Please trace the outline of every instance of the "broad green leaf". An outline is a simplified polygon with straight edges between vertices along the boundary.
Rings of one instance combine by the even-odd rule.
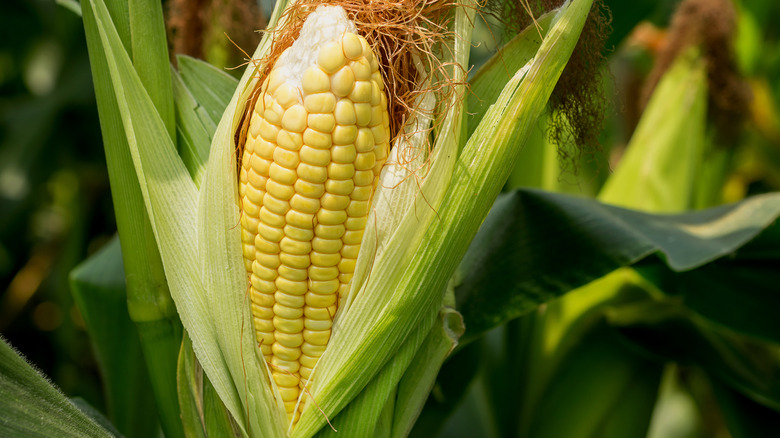
[[[119,37],[127,54],[132,57],[131,25],[130,23],[129,0],[107,0],[106,5],[109,12],[111,20],[115,27]],[[93,36],[87,36],[88,45],[96,42]],[[91,54],[90,56],[91,63],[95,69]],[[108,68],[101,65],[100,69]],[[100,72],[107,74],[107,71]],[[87,25],[85,22],[85,30]],[[85,7],[82,4],[82,9]],[[101,111],[101,114],[105,113]]]
[[[602,204],[595,201],[535,190],[519,190],[499,198],[461,264],[465,276],[456,291],[458,307],[463,314],[467,329],[466,338],[470,339],[489,329],[528,312],[538,306],[623,266],[631,265],[655,253],[674,271],[691,270],[736,251],[773,223],[780,214],[780,194],[770,194],[757,196],[736,204],[719,207],[695,213],[676,215],[654,215]]]
[[[614,172],[607,180],[599,195],[600,201],[615,205],[654,212],[678,212],[688,210],[693,206],[700,163],[703,159],[705,150],[707,95],[706,64],[698,49],[687,49],[674,63],[659,81],[621,160]]]
[[[29,365],[4,339],[0,337],[0,412],[0,435],[18,437],[111,437],[112,434],[76,407],[44,377]]]
[[[214,126],[218,124],[234,93],[238,84],[236,79],[206,62],[184,55],[177,55],[180,76],[199,105],[203,107],[213,122]]]
[[[511,436],[516,434],[524,417],[516,407],[520,406],[531,407],[528,387],[531,386],[531,380],[538,380],[531,367],[538,359],[534,353],[540,348],[538,344],[542,341],[544,331],[540,330],[537,322],[540,318],[538,313],[533,313],[511,321],[484,334],[476,344],[481,346],[481,371],[480,382],[484,388],[488,408],[492,415],[494,424],[499,436]]]
[[[649,353],[663,359],[700,367],[710,375],[755,401],[776,410],[780,410],[780,362],[778,358],[779,345],[759,342],[723,329],[705,320],[673,301],[638,303],[631,309],[626,309],[608,314],[608,321],[626,338]]]
[[[154,386],[154,393],[161,415],[160,419],[166,433],[171,437],[180,436],[181,432],[175,382],[176,362],[181,332],[181,325],[167,285],[162,263],[148,215],[144,208],[144,202],[125,134],[119,106],[127,96],[115,93],[108,63],[108,57],[100,37],[100,28],[108,26],[114,28],[113,18],[122,38],[116,49],[126,57],[130,47],[129,24],[127,1],[115,0],[101,10],[100,17],[96,18],[93,5],[86,1],[82,3],[83,20],[92,71],[115,213],[122,248],[124,269],[127,279],[128,309],[131,319],[137,323],[148,370]],[[158,330],[158,326],[167,326],[168,330]],[[150,107],[149,112],[156,114],[154,108]],[[128,60],[128,71],[133,69]]]
[[[376,438],[390,438],[393,426],[393,419],[395,403],[397,393],[396,389],[390,394],[380,415],[375,428],[373,435]]]
[[[206,429],[206,436],[213,438],[224,437],[228,438],[233,437],[240,437],[241,433],[235,425],[229,413],[216,392],[213,386],[205,375],[203,375],[203,398],[204,414]]]
[[[119,238],[114,238],[104,247],[72,271],[70,277],[71,290],[76,304],[87,328],[99,366],[106,395],[108,414],[118,429],[127,437],[147,437],[158,433],[157,410],[135,325],[130,319],[127,308],[127,297]]]
[[[413,437],[433,436],[437,438],[469,438],[473,437],[488,438],[501,438],[492,417],[481,377],[478,377],[468,388],[462,401],[456,409],[450,413],[447,421],[443,424],[439,433],[435,435],[420,435],[416,433],[417,428],[413,430]]]
[[[187,437],[232,437],[241,436],[241,432],[234,425],[228,412],[216,393],[195,356],[190,338],[185,334],[179,358],[178,379],[179,400],[182,407],[182,423]]]
[[[569,293],[564,300],[557,300],[531,313],[510,321],[482,336],[477,344],[483,345],[481,357],[481,380],[489,407],[489,412],[499,436],[512,436],[529,425],[540,414],[534,408],[556,382],[558,370],[567,366],[573,351],[585,341],[584,337],[602,322],[604,310],[610,307],[647,299],[647,292],[642,287],[648,283],[637,275],[626,270],[619,270]]]

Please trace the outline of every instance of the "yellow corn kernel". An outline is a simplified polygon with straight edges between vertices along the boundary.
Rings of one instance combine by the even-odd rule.
[[[320,183],[324,183],[328,177],[328,173],[326,167],[314,166],[305,163],[301,163],[298,167],[298,176],[302,179],[309,182],[317,184]]]
[[[301,352],[299,348],[293,348],[285,346],[281,343],[277,341],[273,344],[272,349],[273,354],[281,359],[291,361],[298,360],[301,356]]]
[[[294,192],[293,186],[282,184],[274,180],[269,180],[266,185],[266,191],[274,197],[278,199],[286,201],[290,199],[293,196]]]
[[[350,197],[346,195],[338,195],[329,193],[325,193],[320,199],[320,203],[323,208],[331,210],[342,210],[348,207],[350,202]]]
[[[302,308],[305,303],[305,300],[303,296],[292,295],[279,291],[274,294],[275,301],[279,303],[288,307],[300,307]]]
[[[335,118],[333,114],[308,114],[308,126],[318,131],[325,133],[331,133],[335,127],[336,123]]]
[[[350,67],[343,67],[331,77],[331,90],[336,97],[343,97],[349,95],[355,83],[355,76]]]
[[[326,92],[311,94],[307,95],[304,99],[304,108],[311,113],[330,113],[334,111],[337,101],[336,97],[329,90]]]
[[[343,273],[354,273],[354,272],[356,261],[357,260],[353,259],[342,258],[339,263],[338,266],[339,271]]]
[[[293,375],[289,375],[285,373],[276,371],[272,373],[275,380],[279,386],[288,387],[298,386],[298,379]]]
[[[291,221],[288,219],[289,225],[287,225],[282,229],[285,235],[294,239],[303,241],[307,241],[312,239],[314,235],[312,229],[313,215],[305,215],[309,218],[307,224],[304,220],[304,225],[308,226],[309,228],[293,226]],[[293,211],[287,213],[289,217]]]
[[[302,83],[303,90],[306,95],[315,93],[330,92],[330,79],[326,73],[316,66],[312,66],[303,74]]]
[[[318,211],[316,218],[317,217],[318,222],[325,225],[336,225],[343,224],[346,220],[347,216],[346,211],[340,210],[328,210],[323,208]]]
[[[323,71],[329,74],[336,73],[344,64],[346,60],[340,42],[333,41],[327,44],[320,50],[317,63]]]
[[[285,148],[278,147],[274,152],[273,160],[280,165],[288,169],[295,169],[300,162],[300,157],[299,159],[298,153],[284,149]]]
[[[353,192],[354,188],[354,182],[350,179],[345,180],[329,180],[325,183],[324,187],[327,192],[332,194],[343,195],[349,195]]]
[[[295,211],[305,213],[314,214],[320,209],[321,203],[321,199],[307,197],[296,193],[292,197],[289,201],[290,207]]]
[[[333,146],[331,149],[331,156],[333,161],[337,163],[346,164],[353,164],[357,156],[357,152],[355,147],[352,143],[348,145],[343,145]]]
[[[358,130],[356,125],[336,125],[332,133],[332,143],[336,145],[348,145],[354,143],[356,139]]]
[[[320,281],[336,279],[340,273],[336,267],[330,267],[310,266],[308,270],[308,275],[311,280],[316,280]]]
[[[322,238],[329,239],[340,239],[345,232],[345,226],[341,224],[334,225],[330,225],[318,224],[315,228],[315,232],[317,236]]]
[[[295,183],[294,188],[296,192],[304,196],[312,198],[317,198],[321,196],[324,192],[327,186],[328,185],[311,183],[304,180],[300,179]]]
[[[299,133],[295,132],[291,132],[286,130],[280,130],[277,135],[277,139],[276,141],[278,146],[291,151],[298,151],[303,144],[303,135]]]
[[[342,48],[345,56],[351,60],[355,60],[360,58],[363,53],[363,47],[361,41],[359,37],[353,33],[345,33],[342,39]]]

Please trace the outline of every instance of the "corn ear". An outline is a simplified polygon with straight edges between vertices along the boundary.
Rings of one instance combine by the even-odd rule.
[[[656,88],[628,145],[625,154],[616,170],[607,180],[599,194],[600,201],[629,208],[640,208],[655,212],[680,212],[692,207],[698,170],[697,163],[702,163],[705,152],[707,97],[706,66],[698,48],[691,48],[679,56],[672,66],[664,75]]]
[[[303,387],[309,379],[329,340],[334,317],[341,301],[347,297],[376,179],[387,157],[389,137],[388,103],[377,59],[367,41],[360,35],[341,7],[320,6],[307,19],[296,42],[282,53],[264,80],[250,112],[239,177],[239,191],[242,209],[241,224],[244,260],[250,280],[250,294],[257,340],[267,361],[291,422]]]

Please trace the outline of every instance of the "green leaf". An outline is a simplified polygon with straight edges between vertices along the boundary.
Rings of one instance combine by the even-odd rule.
[[[533,313],[508,322],[504,325],[486,333],[476,344],[481,346],[481,372],[480,381],[484,389],[487,400],[487,405],[499,436],[510,436],[516,434],[524,417],[516,407],[520,406],[530,406],[528,393],[529,379],[538,380],[538,376],[533,373],[532,363],[537,359],[534,348],[541,337],[542,330],[534,330],[538,317],[538,313]]]
[[[70,281],[73,297],[87,328],[99,366],[105,391],[109,415],[119,430],[127,437],[148,437],[156,434],[158,430],[157,411],[136,328],[128,314],[125,280],[120,247],[118,238],[114,238],[105,246],[71,272]]]
[[[178,55],[177,60],[181,77],[184,82],[198,104],[204,108],[215,126],[219,123],[238,85],[238,80],[208,63],[185,55]]]
[[[29,365],[4,339],[0,337],[0,413],[0,435],[6,436],[23,437],[109,437],[113,435],[76,407],[45,378]]]
[[[78,16],[82,15],[80,3],[75,0],[55,0],[55,3],[69,10]]]
[[[670,269],[677,271],[691,270],[736,251],[774,222],[780,213],[780,194],[770,194],[753,197],[740,203],[682,215],[654,215],[606,205],[590,200],[529,189],[517,191],[499,198],[460,266],[465,276],[456,290],[457,305],[466,322],[467,331],[462,342],[467,342],[487,330],[526,313],[538,306],[621,267],[633,264],[656,253]]]
[[[206,436],[213,438],[224,437],[240,437],[241,433],[236,426],[225,406],[222,402],[209,380],[207,376],[203,375],[203,397],[204,415],[206,427]]]

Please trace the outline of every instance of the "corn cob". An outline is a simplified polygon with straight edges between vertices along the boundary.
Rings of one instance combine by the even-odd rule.
[[[248,275],[256,336],[291,421],[300,392],[329,341],[333,320],[340,302],[348,293],[377,177],[388,155],[390,137],[388,105],[377,57],[341,7],[319,7],[306,21],[296,42],[282,53],[263,81],[251,117],[241,161],[239,182],[243,252]]]

